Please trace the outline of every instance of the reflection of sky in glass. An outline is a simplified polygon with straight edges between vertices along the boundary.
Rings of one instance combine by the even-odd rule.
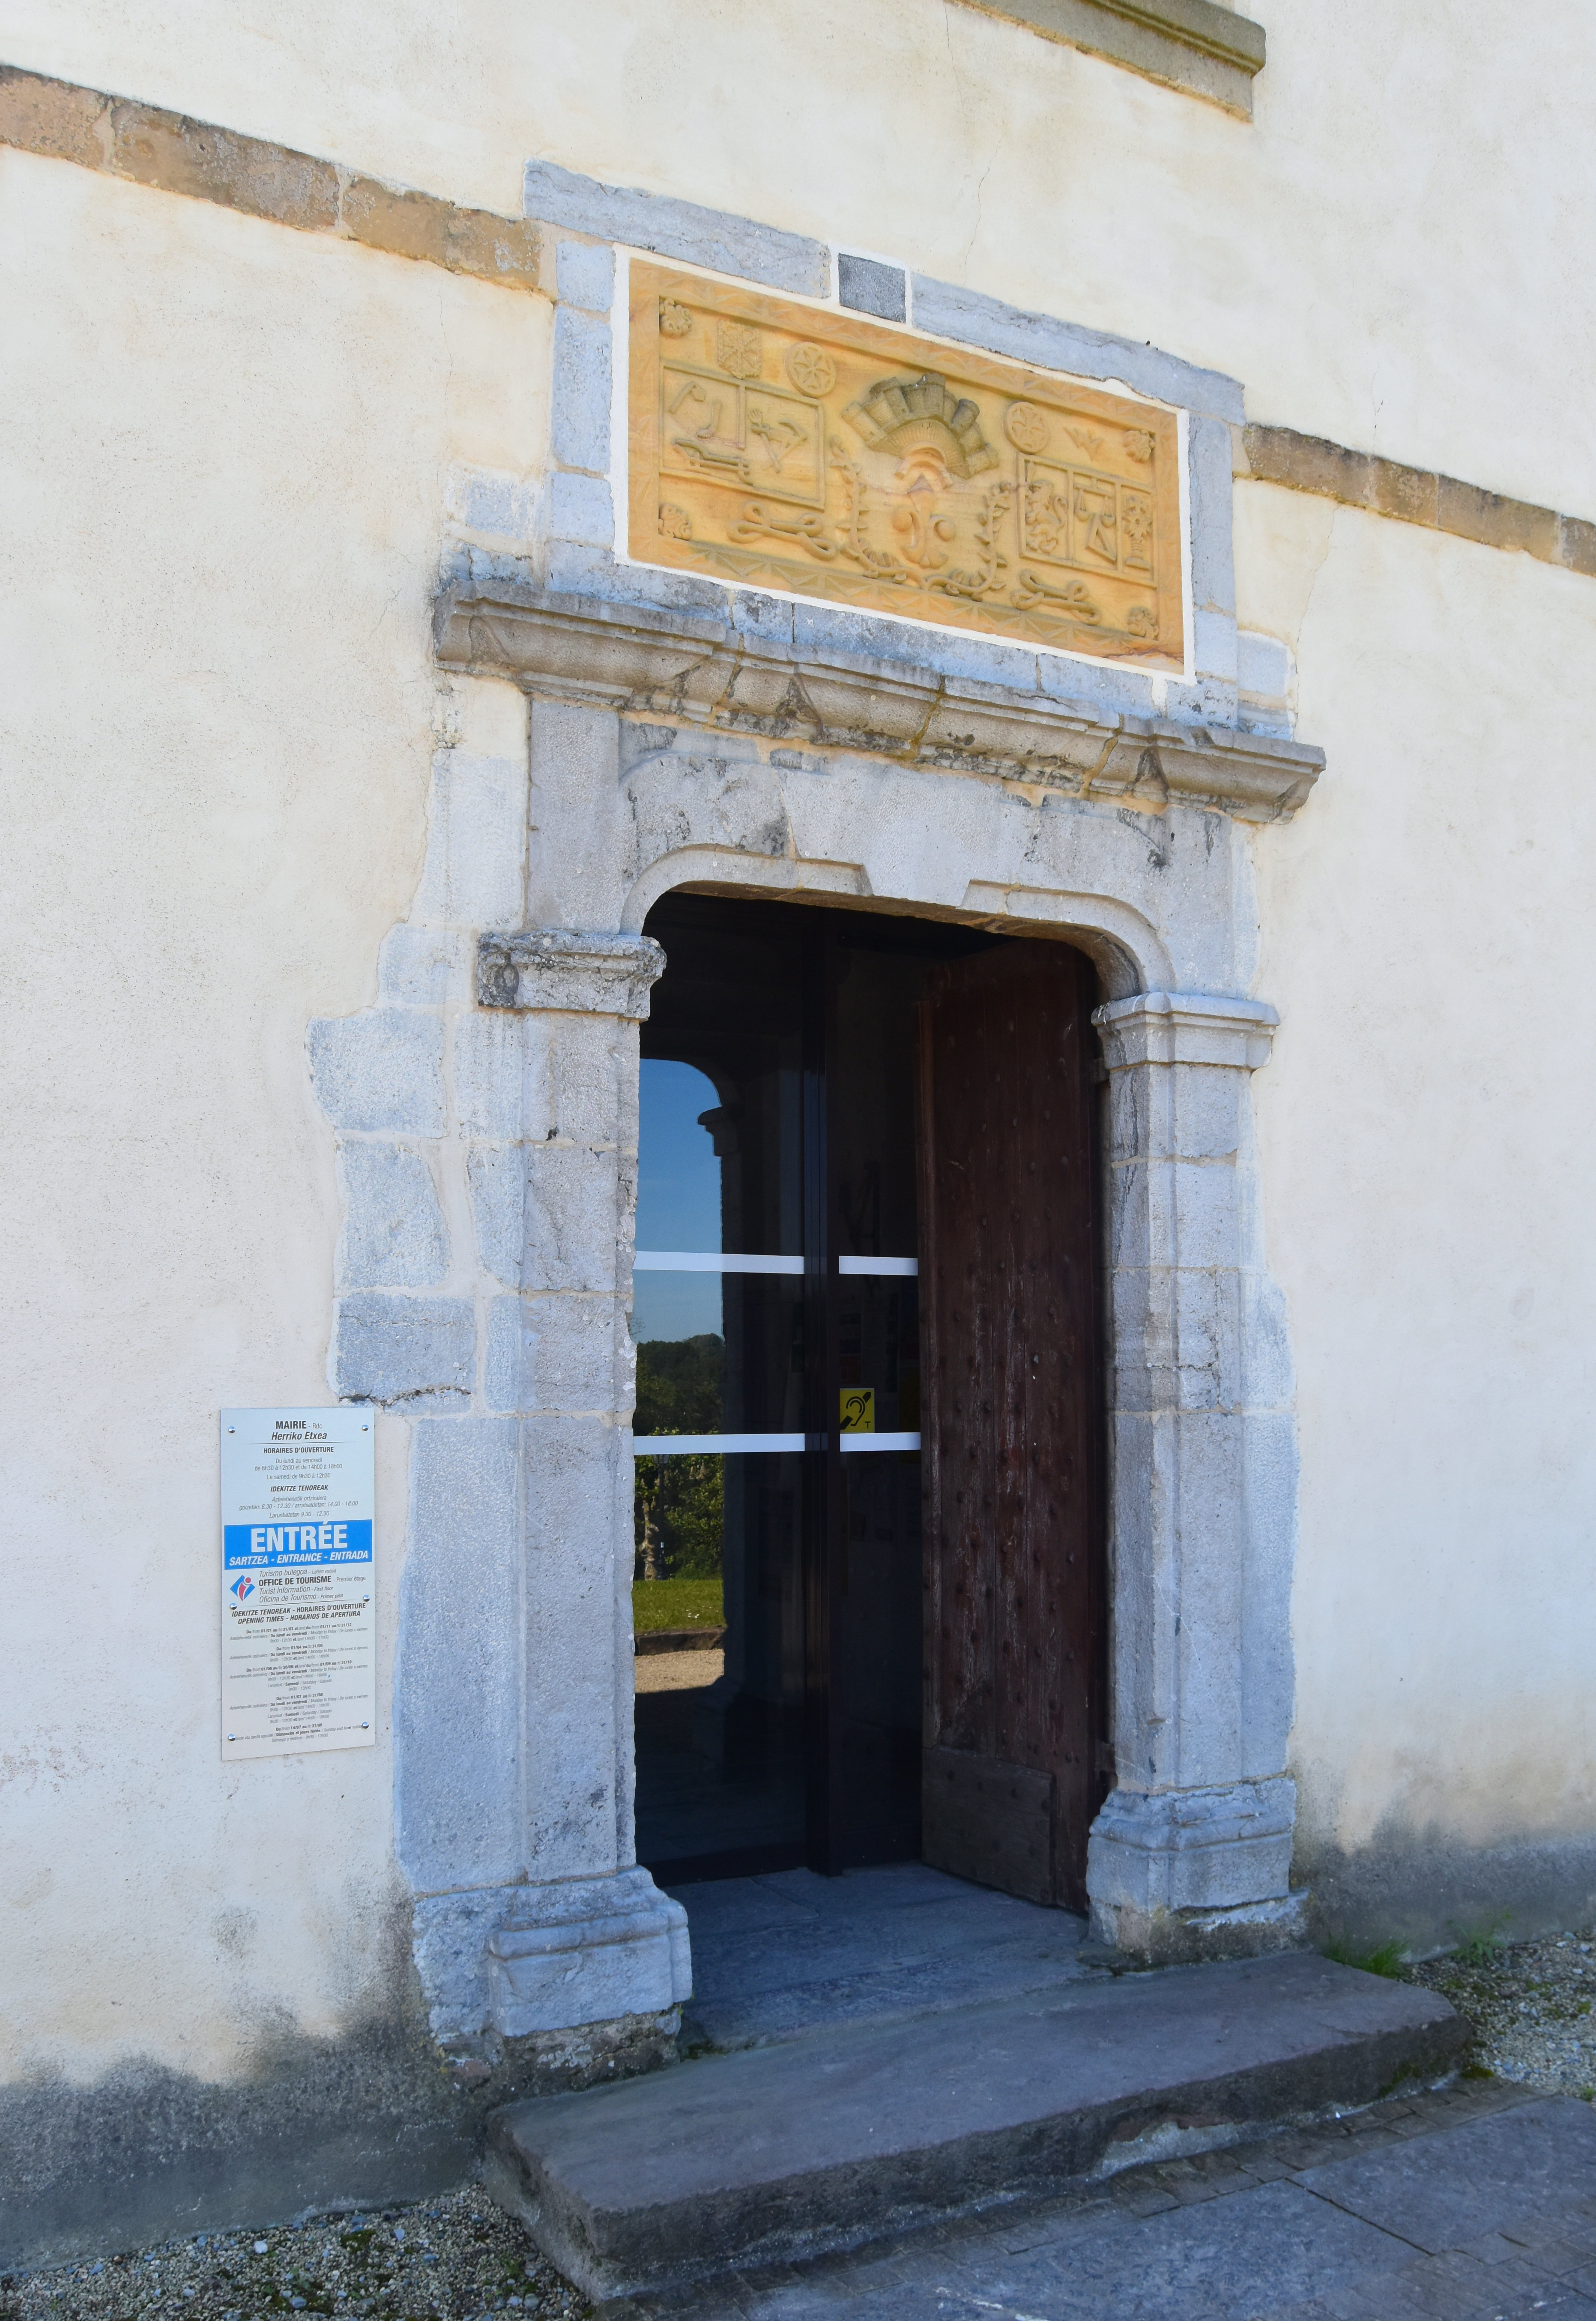
[[[639,1175],[636,1240],[639,1250],[718,1252],[721,1249],[721,1166],[708,1132],[699,1125],[698,1115],[719,1106],[715,1086],[703,1071],[680,1061],[644,1059],[640,1068]],[[721,1283],[719,1275],[639,1273],[634,1280],[634,1340],[676,1339],[721,1330]]]
[[[677,1340],[707,1333],[722,1333],[722,1276],[700,1273],[653,1273],[640,1270],[634,1276],[633,1340],[639,1344],[653,1340]]]

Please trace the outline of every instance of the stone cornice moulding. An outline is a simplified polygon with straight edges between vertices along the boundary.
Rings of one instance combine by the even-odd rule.
[[[1071,796],[1125,799],[1148,811],[1174,804],[1218,809],[1251,823],[1289,819],[1305,801],[1325,762],[1322,751],[1296,742],[1217,728],[1122,715],[1047,694],[948,678],[905,664],[834,653],[807,654],[745,635],[713,618],[585,597],[467,585],[445,592],[437,613],[438,660],[452,669],[512,679],[530,694],[613,710],[630,717],[886,758],[898,764],[1038,785]]]
[[[1093,1020],[1100,1030],[1105,1062],[1110,1072],[1147,1065],[1206,1065],[1256,1070],[1267,1063],[1280,1017],[1268,1002],[1151,990],[1107,1003],[1094,1011]]]
[[[648,1018],[650,988],[665,968],[662,947],[649,937],[590,933],[565,929],[542,929],[526,933],[485,934],[479,939],[476,969],[478,1003],[485,1008],[553,1011],[608,1015],[640,1022]]]
[[[1084,50],[1184,93],[1204,98],[1245,119],[1252,118],[1252,82],[1265,62],[1265,37],[1263,26],[1210,0],[966,0],[983,12],[1024,24],[1041,37]]]

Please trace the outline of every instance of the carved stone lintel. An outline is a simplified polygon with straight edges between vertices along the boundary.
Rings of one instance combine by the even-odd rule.
[[[1324,763],[1322,751],[1289,741],[1168,721],[1123,716],[1042,693],[962,679],[855,655],[798,653],[701,615],[505,587],[495,593],[478,583],[450,591],[438,607],[439,659],[445,666],[512,679],[531,694],[603,707],[646,720],[741,733],[821,750],[848,750],[954,773],[1021,779],[1074,796],[1129,798],[1154,811],[1171,804],[1216,807],[1247,822],[1286,820],[1304,803]]]
[[[640,1021],[648,1019],[651,987],[664,969],[665,954],[650,938],[549,929],[526,933],[483,934],[478,940],[477,989],[479,1005],[487,1008],[566,1011],[613,1015]]]

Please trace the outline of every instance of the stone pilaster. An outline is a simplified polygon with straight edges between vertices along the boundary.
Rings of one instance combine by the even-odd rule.
[[[690,1993],[686,1916],[634,1862],[632,1833],[630,1417],[634,1379],[628,1313],[636,1189],[639,1024],[664,958],[647,938],[545,930],[480,940],[476,984],[481,1008],[520,1015],[521,1135],[473,1175],[473,1198],[484,1270],[514,1285],[489,1316],[487,1397],[515,1420],[519,1452],[519,1672],[521,1720],[519,1882],[500,1899],[486,1935],[484,1965],[489,2020],[499,2035],[518,2038],[668,2012]]]
[[[1110,1076],[1111,1519],[1113,1728],[1117,1783],[1091,1834],[1088,1881],[1096,1938],[1144,1958],[1166,1959],[1259,1951],[1300,1940],[1301,1900],[1289,1890],[1295,1789],[1283,1770],[1292,1704],[1288,1606],[1297,1472],[1292,1381],[1280,1298],[1263,1269],[1251,1147],[1250,1073],[1267,1060],[1276,1015],[1257,1002],[1150,992],[1097,1011]]]

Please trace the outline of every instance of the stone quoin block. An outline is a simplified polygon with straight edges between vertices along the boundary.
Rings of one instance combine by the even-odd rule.
[[[526,1201],[527,1147],[521,1143],[475,1147],[467,1156],[467,1179],[479,1264],[482,1270],[513,1288],[522,1284],[526,1260]]]
[[[1187,442],[1192,598],[1195,609],[1235,615],[1233,550],[1233,452],[1230,428],[1218,418],[1194,416],[1190,420]]]
[[[612,547],[614,538],[613,502],[608,483],[594,476],[557,470],[549,477],[543,497],[544,530],[547,538],[603,549]]]
[[[437,751],[433,760],[426,859],[413,908],[416,918],[472,927],[515,923],[521,915],[524,894],[528,796],[526,762],[519,757],[479,755],[457,749]]]
[[[511,1418],[422,1420],[414,1430],[411,1447],[408,1546],[400,1587],[400,1642],[394,1678],[396,1852],[405,1873],[417,1890],[508,1882],[522,1869],[521,1661],[517,1641],[520,1557],[517,1428]]]
[[[328,1374],[334,1392],[346,1398],[372,1400],[404,1411],[448,1411],[466,1408],[475,1382],[476,1316],[471,1301],[365,1291],[337,1300]]]
[[[554,341],[551,438],[554,458],[565,466],[603,474],[610,464],[612,376],[612,334],[608,322],[563,305],[556,314]]]
[[[322,1111],[336,1129],[434,1137],[443,1135],[446,1124],[442,1072],[443,1024],[441,1016],[408,1008],[377,1008],[346,1017],[313,1019],[307,1029],[307,1044],[313,1087]]]
[[[489,1308],[485,1376],[487,1400],[495,1410],[532,1413],[609,1414],[621,1406],[622,1382],[619,1343],[623,1328],[623,1314],[617,1297],[555,1296],[495,1298]],[[629,1342],[623,1369],[630,1376],[631,1360]]]
[[[822,298],[830,290],[830,256],[827,247],[808,238],[696,204],[651,194],[641,188],[607,185],[549,162],[533,159],[525,166],[522,205],[529,218],[789,291]]]
[[[613,300],[614,264],[612,250],[603,243],[586,243],[560,241],[556,253],[558,296],[562,303],[599,314],[609,314]]]
[[[335,1278],[340,1289],[432,1287],[445,1280],[449,1264],[449,1240],[432,1178],[422,1156],[392,1142],[344,1142],[340,1145],[339,1166],[346,1213],[339,1243]]]
[[[450,980],[461,963],[461,945],[458,936],[446,930],[403,924],[394,927],[384,940],[378,957],[378,1001],[390,1005],[437,1007],[443,1005],[449,995]]]

